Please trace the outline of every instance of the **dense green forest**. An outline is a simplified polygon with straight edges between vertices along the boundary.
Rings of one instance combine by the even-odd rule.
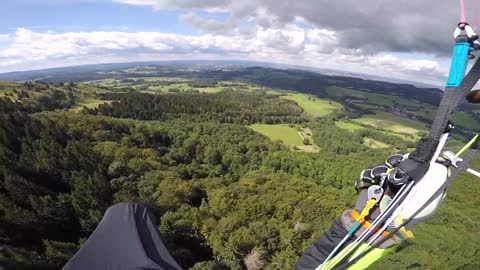
[[[298,107],[295,103],[273,96],[253,94],[255,93],[240,92],[231,90],[213,94],[190,94],[180,93],[176,95],[155,95],[140,93],[118,94],[104,94],[102,98],[110,100],[119,100],[110,104],[100,105],[98,109],[87,109],[87,113],[105,115],[120,118],[133,118],[141,120],[165,120],[178,118],[186,115],[190,120],[207,121],[218,121],[221,123],[231,123],[248,125],[259,122],[270,124],[286,122],[291,123],[298,123],[307,121],[302,116],[302,109]]]
[[[292,269],[302,252],[325,231],[342,211],[353,205],[356,199],[353,183],[363,169],[383,162],[387,155],[414,147],[415,142],[375,128],[350,131],[338,127],[335,123],[355,117],[355,112],[340,109],[324,117],[311,117],[296,103],[262,91],[244,91],[228,90],[215,93],[171,93],[165,94],[125,92],[70,83],[54,84],[34,82],[10,86],[14,94],[0,97],[0,245],[0,264],[7,269],[58,269],[74,254],[100,221],[105,210],[114,203],[126,201],[141,202],[148,206],[158,220],[161,236],[177,261],[186,269]],[[452,187],[447,200],[435,218],[414,228],[418,243],[377,263],[375,269],[479,269],[480,181],[463,174]],[[279,141],[272,141],[246,126],[254,123],[298,125],[310,129],[314,143],[321,149],[317,154],[294,151]],[[88,95],[112,102],[93,107],[73,108]],[[366,137],[390,145],[385,148],[373,148],[364,143]],[[195,87],[208,87],[212,84],[201,81]],[[477,159],[473,166],[480,166]]]

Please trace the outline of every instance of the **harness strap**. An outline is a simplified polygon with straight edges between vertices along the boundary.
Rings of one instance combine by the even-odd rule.
[[[459,87],[447,87],[439,107],[434,121],[431,127],[428,137],[421,139],[415,151],[411,154],[409,158],[401,163],[400,164],[397,169],[401,171],[416,181],[421,179],[429,169],[429,164],[437,148],[441,137],[444,133],[448,125],[450,116],[459,103],[463,100],[475,85],[480,78],[480,58],[479,58],[464,78]]]
[[[356,219],[357,221],[360,217],[360,212],[359,214],[356,210],[352,210],[351,213],[352,218]],[[371,223],[370,222],[365,220],[362,224],[362,227],[366,228],[366,229],[371,227]],[[382,232],[382,236],[388,236],[388,232]],[[377,229],[374,231],[378,231],[378,227]]]
[[[373,244],[372,246],[368,246],[364,251],[355,258],[338,266],[336,269],[346,269],[353,265],[365,255],[376,248],[377,248],[387,241],[388,239],[392,237],[413,220],[413,218],[426,208],[435,198],[437,196],[433,196],[421,207],[416,211],[414,215],[404,222],[393,231],[389,232],[387,236]],[[479,155],[480,151],[478,145],[474,145],[467,153],[462,161],[459,165],[457,169],[450,175],[448,179],[437,191],[437,193],[442,192],[446,189],[449,185],[461,172],[466,170],[469,164],[478,153]]]

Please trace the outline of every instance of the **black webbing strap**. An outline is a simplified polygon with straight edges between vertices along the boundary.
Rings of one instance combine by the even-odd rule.
[[[428,138],[431,138],[435,140],[439,140],[441,136],[444,132],[449,120],[450,115],[454,110],[459,103],[464,99],[476,84],[480,78],[480,57],[464,78],[460,86],[455,88],[447,87],[436,114],[433,124],[432,124]]]
[[[447,87],[443,96],[432,125],[428,137],[421,139],[416,148],[409,157],[398,166],[398,170],[412,179],[416,181],[420,180],[425,175],[429,168],[430,162],[438,146],[440,138],[447,128],[450,116],[459,103],[465,98],[480,78],[480,57],[462,81],[462,84],[458,87]]]

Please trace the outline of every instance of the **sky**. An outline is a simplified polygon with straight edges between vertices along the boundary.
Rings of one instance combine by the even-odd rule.
[[[319,68],[353,72],[439,85],[443,84],[449,67],[451,50],[454,41],[453,32],[459,20],[459,6],[457,0],[425,0],[421,1],[405,0],[344,0],[340,1],[324,0],[112,0],[2,0],[0,4],[0,72],[7,72],[86,64],[143,61],[182,60],[244,60],[303,66],[307,68]],[[468,20],[475,21],[475,0],[465,0]]]

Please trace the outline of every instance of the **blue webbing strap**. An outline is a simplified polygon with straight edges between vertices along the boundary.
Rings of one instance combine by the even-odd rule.
[[[454,45],[452,56],[452,60],[448,79],[446,85],[448,87],[458,87],[460,86],[464,76],[467,65],[470,46],[469,42],[459,42]]]

